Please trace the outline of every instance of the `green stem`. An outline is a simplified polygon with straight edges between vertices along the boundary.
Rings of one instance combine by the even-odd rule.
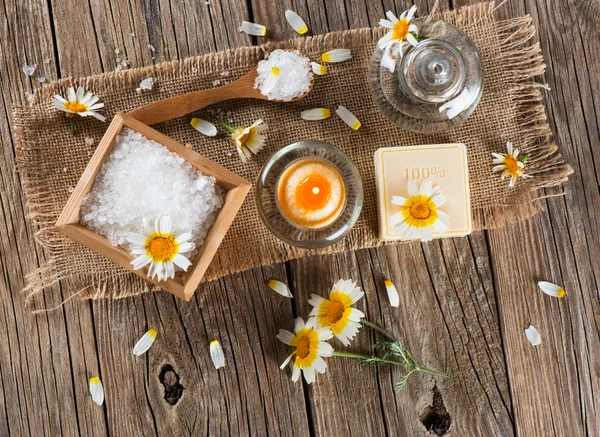
[[[448,377],[449,375],[446,373],[423,367],[417,366],[416,365],[415,370],[440,376],[444,377]]]
[[[372,360],[379,363],[383,363],[404,366],[404,363],[396,361],[380,358],[375,356],[371,356],[359,354],[351,353],[347,352],[333,351],[333,355],[342,357],[358,359],[365,360]]]
[[[73,137],[75,135],[76,121],[74,117],[71,117],[70,120],[70,133]]]
[[[383,328],[371,322],[370,322],[364,318],[360,319],[360,323],[380,333],[386,337],[394,342],[398,341],[393,335]]]
[[[235,130],[235,129],[224,121],[219,119],[217,119],[217,122],[223,126],[230,134],[233,134]]]

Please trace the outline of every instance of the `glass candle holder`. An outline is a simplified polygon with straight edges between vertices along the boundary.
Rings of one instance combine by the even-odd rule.
[[[261,218],[272,233],[285,243],[299,247],[311,249],[325,247],[335,243],[348,234],[356,222],[361,212],[363,201],[362,181],[358,172],[352,161],[340,149],[321,141],[310,140],[294,143],[285,147],[273,155],[261,170],[256,185],[256,202]]]
[[[464,122],[475,109],[481,97],[483,86],[483,69],[478,51],[472,41],[459,29],[453,25],[442,21],[428,21],[422,20],[414,20],[419,29],[420,43],[415,47],[403,41],[403,56],[394,60],[395,66],[394,73],[380,64],[384,53],[379,47],[373,53],[369,67],[368,78],[372,96],[376,104],[388,119],[407,130],[418,133],[430,134],[446,131]]]

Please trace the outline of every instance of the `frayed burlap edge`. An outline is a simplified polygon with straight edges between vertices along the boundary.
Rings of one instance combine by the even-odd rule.
[[[528,180],[528,189],[513,204],[473,209],[474,229],[492,228],[528,218],[543,209],[543,188],[559,186],[573,171],[564,161],[555,145],[551,143],[551,130],[546,117],[542,91],[548,87],[534,80],[544,73],[545,67],[539,43],[530,44],[536,30],[529,15],[518,18],[495,22],[501,47],[500,57],[515,85],[507,91],[519,120],[523,138],[519,145],[523,153],[535,152],[527,165],[529,174],[544,176]],[[224,69],[232,62],[242,66],[251,66],[262,57],[263,52],[281,44],[271,43],[267,45],[236,49],[178,61],[166,62],[155,66],[107,73],[81,79],[66,78],[36,91],[36,99],[45,100],[73,85],[82,85],[101,94],[111,89],[114,83],[137,85],[142,79],[151,75],[158,80],[168,80],[188,75],[192,67],[200,73]],[[36,229],[36,239],[51,255],[38,270],[26,276],[26,285],[23,291],[31,298],[64,278],[76,279],[78,275],[63,271],[57,267],[53,257],[65,250],[60,237],[53,229],[55,218],[44,199],[49,195],[35,183],[37,165],[23,158],[27,149],[21,126],[17,121],[15,128],[17,163],[20,172],[28,176],[24,178],[24,189],[28,199],[29,215]],[[204,279],[212,280],[234,272],[256,267],[258,259],[264,264],[299,258],[308,254],[326,254],[377,246],[383,244],[364,232],[350,234],[342,243],[315,251],[308,251],[283,244],[270,249],[268,254],[249,247],[244,253],[217,253]],[[158,289],[143,279],[124,271],[118,274],[84,275],[89,285],[75,292],[78,297],[94,299],[104,297],[120,298]],[[494,3],[485,3],[462,8],[457,12],[444,12],[442,18],[459,26],[482,20],[493,21]],[[359,40],[372,40],[373,29],[357,29],[300,39],[295,42],[299,49],[308,44],[323,45],[351,33]],[[15,106],[16,114],[24,107]]]

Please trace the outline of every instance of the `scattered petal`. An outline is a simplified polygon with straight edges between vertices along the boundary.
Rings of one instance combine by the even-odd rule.
[[[104,401],[104,391],[102,383],[99,377],[95,376],[89,379],[89,388],[92,399],[97,405],[102,405]]]
[[[539,283],[538,281],[538,287],[546,294],[554,297],[561,298],[565,296],[565,290],[561,287],[555,284],[548,282],[544,281],[540,281]]]
[[[147,351],[151,347],[155,340],[157,335],[157,331],[153,329],[150,329],[141,337],[135,345],[133,349],[133,354],[137,356],[141,355]]]
[[[385,280],[385,284],[390,304],[393,307],[398,307],[399,305],[399,295],[397,290],[394,284],[389,280]]]
[[[321,120],[329,118],[331,115],[331,111],[327,108],[316,108],[312,109],[306,110],[301,113],[301,118],[305,120]]]
[[[537,330],[534,326],[530,325],[524,332],[528,340],[531,344],[533,346],[537,346],[542,343],[541,342],[541,338],[538,331]]]
[[[225,366],[225,357],[221,346],[218,340],[213,340],[210,344],[210,352],[211,358],[216,369],[218,369]]]
[[[322,54],[321,58],[323,62],[333,63],[345,61],[352,58],[350,49],[334,49],[329,51]]]
[[[293,11],[288,9],[285,13],[286,19],[292,28],[298,33],[302,35],[308,32],[308,27],[304,21],[297,13]]]
[[[23,72],[28,76],[32,76],[37,68],[37,64],[34,64],[30,65],[24,64],[22,68]]]
[[[289,298],[293,298],[293,296],[290,291],[287,285],[284,283],[274,279],[272,279],[268,281],[268,287],[270,288],[279,294],[285,297]]]
[[[197,118],[193,118],[190,123],[192,127],[193,127],[204,135],[212,137],[216,136],[217,132],[216,126],[208,121]]]
[[[346,108],[342,106],[338,106],[336,112],[344,122],[354,130],[358,130],[361,126],[360,121]]]
[[[267,31],[266,27],[262,25],[245,21],[243,21],[241,26],[239,27],[239,31],[242,31],[250,35],[257,36],[265,36]]]
[[[311,62],[311,67],[314,74],[319,75],[323,75],[327,74],[327,67],[322,65],[315,62]]]

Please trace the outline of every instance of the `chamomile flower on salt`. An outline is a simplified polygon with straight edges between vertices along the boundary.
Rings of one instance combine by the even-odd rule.
[[[89,379],[89,388],[92,399],[97,405],[102,405],[104,401],[105,396],[103,386],[101,381],[98,376],[94,376]]]
[[[352,129],[357,130],[361,127],[361,123],[353,113],[343,106],[339,105],[335,112],[348,126],[350,126]]]
[[[315,62],[311,62],[311,67],[314,74],[319,75],[323,75],[327,74],[327,67],[322,65]]]
[[[211,358],[216,369],[218,369],[225,366],[225,358],[223,350],[218,340],[213,340],[210,344],[210,352]]]
[[[305,324],[302,318],[296,318],[294,333],[281,329],[276,337],[284,343],[294,347],[295,349],[283,363],[280,367],[282,369],[295,357],[293,362],[292,379],[294,382],[298,380],[302,372],[307,383],[309,384],[315,381],[316,372],[320,373],[324,373],[327,366],[322,357],[330,357],[334,354],[332,346],[324,341],[331,339],[333,334],[330,328],[326,327],[317,329],[315,326],[316,320],[312,318]]]
[[[364,317],[364,313],[357,309],[350,307],[364,296],[364,292],[352,280],[340,280],[334,284],[329,296],[329,299],[313,294],[308,302],[314,307],[309,316],[316,318],[318,327],[329,327],[334,335],[346,346],[350,344],[350,340],[357,334],[361,326],[360,319]]]
[[[266,137],[263,133],[267,128],[267,126],[263,124],[263,120],[259,119],[249,127],[233,127],[221,120],[217,120],[221,125],[227,129],[231,136],[231,139],[237,150],[242,162],[246,163],[249,158],[254,154],[257,154],[264,146]]]
[[[380,25],[390,30],[378,41],[378,47],[385,52],[380,63],[392,73],[395,69],[397,58],[402,58],[403,54],[403,45],[407,42],[413,46],[417,46],[418,42],[416,36],[418,33],[418,27],[410,23],[418,7],[413,6],[407,11],[403,12],[399,19],[390,11],[386,12],[387,19],[380,19]]]
[[[266,26],[246,21],[242,21],[242,25],[238,28],[240,32],[244,32],[250,35],[255,36],[265,36],[267,31]]]
[[[342,62],[348,60],[352,58],[350,49],[333,49],[326,52],[321,55],[322,62],[333,63]]]
[[[314,76],[311,70],[310,60],[297,50],[285,50],[277,49],[267,54],[264,59],[259,62],[257,66],[257,76],[254,86],[265,96],[270,100],[289,101],[302,96],[310,90]]]
[[[524,169],[528,156],[527,154],[518,159],[519,153],[519,148],[513,148],[513,142],[508,141],[506,145],[507,149],[507,153],[505,154],[492,153],[493,159],[492,163],[496,165],[492,169],[493,172],[502,172],[501,178],[503,181],[506,177],[510,177],[509,187],[513,188],[516,182],[519,177],[527,178],[531,178],[532,176],[524,174]]]
[[[297,13],[293,11],[288,9],[285,13],[286,19],[292,28],[298,33],[302,35],[308,32],[308,27],[304,21]]]
[[[281,295],[288,298],[293,298],[293,296],[290,291],[287,285],[284,283],[274,279],[272,279],[268,281],[268,287],[275,291],[276,292]]]
[[[438,208],[445,203],[446,198],[440,186],[433,187],[431,181],[427,180],[423,181],[420,187],[415,179],[408,182],[408,198],[397,196],[392,197],[391,203],[404,209],[400,212],[393,215],[389,218],[390,224],[394,226],[397,233],[408,239],[420,239],[425,242],[432,240],[434,230],[439,233],[443,233],[447,230],[449,223],[449,216]]]
[[[565,290],[561,286],[545,281],[541,281],[537,283],[541,291],[550,296],[561,298],[565,296]]]
[[[305,120],[321,120],[329,118],[331,115],[331,111],[327,108],[316,108],[312,109],[306,110],[301,113],[301,118]]]
[[[148,277],[153,278],[157,276],[159,281],[163,281],[169,278],[174,278],[176,266],[186,272],[192,263],[183,254],[193,251],[195,247],[194,243],[188,241],[193,237],[190,232],[174,233],[171,219],[167,216],[161,216],[153,224],[149,219],[143,218],[145,235],[130,233],[126,240],[131,243],[129,251],[138,257],[131,262],[133,269],[137,270],[149,264]]]
[[[191,126],[203,134],[207,136],[214,137],[217,133],[217,129],[214,124],[202,119],[197,118],[193,118],[190,123]]]
[[[157,331],[154,329],[149,329],[138,341],[135,345],[133,349],[133,354],[137,356],[141,355],[147,351],[151,347],[155,340],[157,336]]]

